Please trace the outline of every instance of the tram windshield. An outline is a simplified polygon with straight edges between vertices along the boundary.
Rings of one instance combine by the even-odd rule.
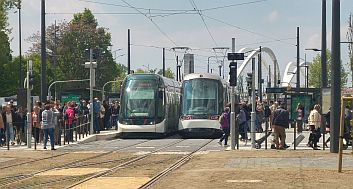
[[[136,117],[145,118],[155,118],[155,106],[156,100],[155,96],[157,91],[157,85],[156,80],[150,79],[151,80],[146,79],[142,80],[136,79],[134,80],[128,80],[125,84],[124,90],[122,95],[123,105],[121,108],[122,117],[127,118],[138,118]]]
[[[187,115],[192,115],[219,114],[221,111],[222,101],[219,100],[222,95],[221,89],[222,91],[221,85],[218,81],[206,79],[196,79],[192,80],[184,81],[183,92],[183,97],[182,114]]]

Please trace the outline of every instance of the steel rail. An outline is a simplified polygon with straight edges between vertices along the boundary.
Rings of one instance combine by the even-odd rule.
[[[151,187],[157,183],[163,178],[169,174],[173,171],[180,167],[189,161],[194,155],[194,154],[198,152],[203,148],[213,141],[213,139],[212,139],[189,154],[183,157],[166,169],[159,173],[151,179],[146,183],[139,188],[140,189],[146,189]]]

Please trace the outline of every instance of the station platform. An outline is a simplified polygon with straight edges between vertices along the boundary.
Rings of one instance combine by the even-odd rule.
[[[101,133],[97,134],[88,135],[83,138],[76,140],[78,141],[70,142],[68,145],[67,142],[64,146],[63,141],[64,141],[63,134],[61,139],[62,143],[61,145],[55,145],[56,150],[57,149],[70,145],[83,144],[96,141],[103,140],[110,140],[116,138],[118,134],[117,130],[112,130],[107,130],[101,131],[99,132]],[[32,138],[32,141],[31,148],[28,148],[26,144],[22,143],[20,146],[19,144],[11,145],[9,147],[9,151],[10,150],[45,150],[43,142],[37,144],[35,149],[34,138]],[[5,144],[4,146],[0,147],[0,151],[7,151],[8,149],[8,148]],[[50,141],[48,141],[47,146],[47,150],[51,151],[50,150]]]

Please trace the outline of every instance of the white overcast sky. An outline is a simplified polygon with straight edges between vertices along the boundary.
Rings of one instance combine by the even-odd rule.
[[[231,38],[236,37],[236,48],[239,49],[243,47],[256,48],[261,45],[271,48],[276,55],[282,72],[288,62],[296,60],[296,38],[296,27],[300,26],[300,53],[302,59],[307,53],[307,60],[311,61],[316,52],[303,50],[307,48],[321,48],[321,0],[181,0],[68,0],[46,0],[46,25],[50,25],[55,21],[60,22],[64,20],[68,21],[72,19],[72,13],[82,12],[85,8],[89,8],[95,15],[100,26],[108,29],[112,36],[112,50],[123,49],[117,52],[118,61],[126,65],[127,61],[127,47],[127,29],[131,29],[132,54],[131,59],[132,69],[149,67],[161,69],[162,65],[162,47],[169,49],[176,46],[186,46],[193,49],[189,52],[195,54],[195,68],[197,72],[207,72],[207,58],[214,55],[211,49],[215,47],[231,47]],[[25,40],[31,35],[40,31],[40,14],[41,0],[23,0],[22,11],[22,52],[26,53],[31,45]],[[347,24],[348,16],[353,10],[353,0],[341,0],[341,41],[346,41]],[[9,15],[9,23],[12,30],[11,39],[12,37],[11,48],[14,55],[19,55],[18,26],[18,13],[11,11]],[[197,9],[201,9],[205,25],[199,14],[179,14],[152,18],[153,22],[145,17],[172,9],[176,12],[194,9],[195,4]],[[332,6],[331,1],[327,0],[327,32],[328,48],[331,49],[331,14]],[[175,71],[175,60],[173,51],[166,51],[167,66]],[[343,63],[347,63],[348,57],[346,45],[341,45]],[[211,58],[211,69],[218,69],[215,60]],[[146,8],[138,11],[130,6],[141,8]],[[228,6],[223,8],[209,9],[209,8]],[[274,40],[277,39],[284,39],[280,42]],[[54,13],[70,13],[68,14],[52,14]]]

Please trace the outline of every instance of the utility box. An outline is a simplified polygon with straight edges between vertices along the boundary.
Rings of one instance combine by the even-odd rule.
[[[194,54],[192,54],[186,53],[188,54],[184,54],[184,75],[191,74],[189,73],[194,73]]]

